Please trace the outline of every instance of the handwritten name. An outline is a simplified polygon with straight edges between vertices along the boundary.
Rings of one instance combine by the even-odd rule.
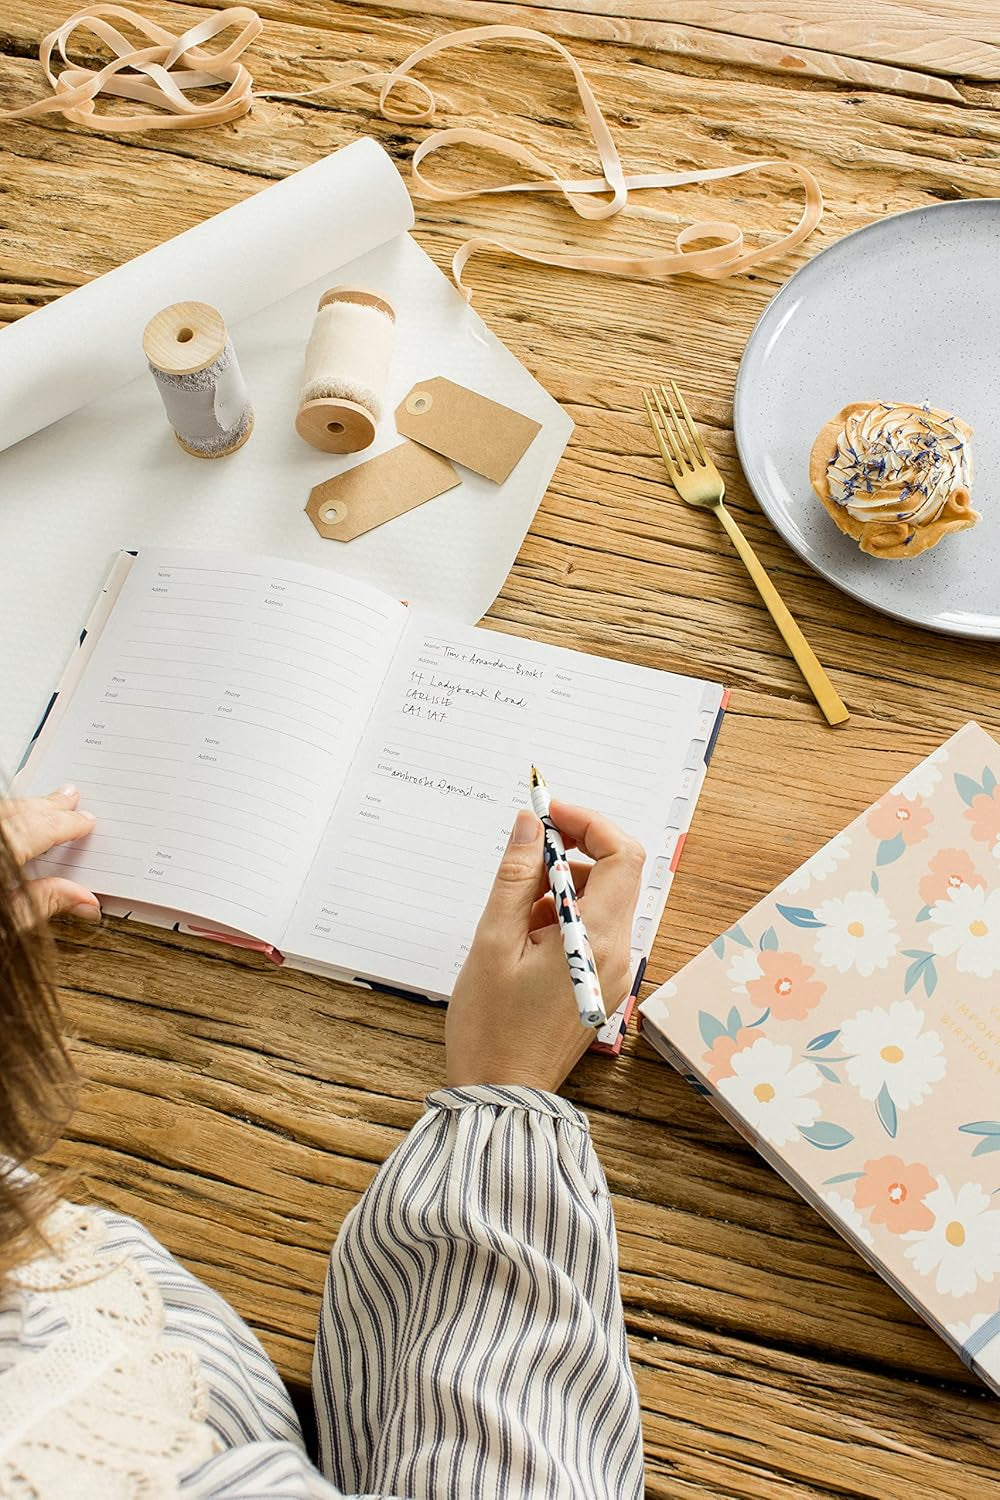
[[[475,649],[463,650],[447,645],[443,645],[444,660],[455,660],[464,662],[471,666],[482,667],[529,679],[540,679],[543,675],[543,668],[516,661],[507,661],[501,654],[485,654]]]

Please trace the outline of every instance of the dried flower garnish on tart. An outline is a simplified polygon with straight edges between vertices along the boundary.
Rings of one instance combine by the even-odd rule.
[[[810,483],[841,531],[857,541],[862,551],[876,557],[897,558],[913,557],[937,544],[948,532],[968,529],[981,518],[971,505],[972,461],[970,446],[972,428],[955,416],[930,406],[878,401],[849,404],[819,431],[810,456]]]

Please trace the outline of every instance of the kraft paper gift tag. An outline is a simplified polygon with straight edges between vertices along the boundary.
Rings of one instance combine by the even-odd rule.
[[[325,538],[349,541],[455,487],[462,481],[450,463],[436,453],[414,443],[404,441],[401,445],[362,463],[314,487],[305,508],[317,531]]]
[[[395,411],[396,426],[400,434],[497,483],[503,483],[541,429],[538,422],[443,377],[436,377],[416,384]]]

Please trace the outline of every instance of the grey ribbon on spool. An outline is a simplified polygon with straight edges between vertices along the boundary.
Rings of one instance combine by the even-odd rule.
[[[243,445],[253,428],[253,413],[238,362],[220,312],[206,304],[180,302],[160,311],[146,327],[143,343],[149,367],[160,393],[165,412],[179,444],[192,455],[208,458],[221,457]]]

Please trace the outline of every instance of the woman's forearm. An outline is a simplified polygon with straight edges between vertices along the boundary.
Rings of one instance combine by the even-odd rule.
[[[631,1500],[642,1493],[641,1433],[637,1398],[627,1359],[610,1201],[582,1114],[555,1096],[530,1089],[483,1087],[443,1090],[430,1098],[428,1112],[382,1169],[345,1225],[332,1254],[313,1368],[323,1471],[347,1493],[373,1493],[429,1500],[455,1496],[511,1500],[587,1496],[591,1500]]]

